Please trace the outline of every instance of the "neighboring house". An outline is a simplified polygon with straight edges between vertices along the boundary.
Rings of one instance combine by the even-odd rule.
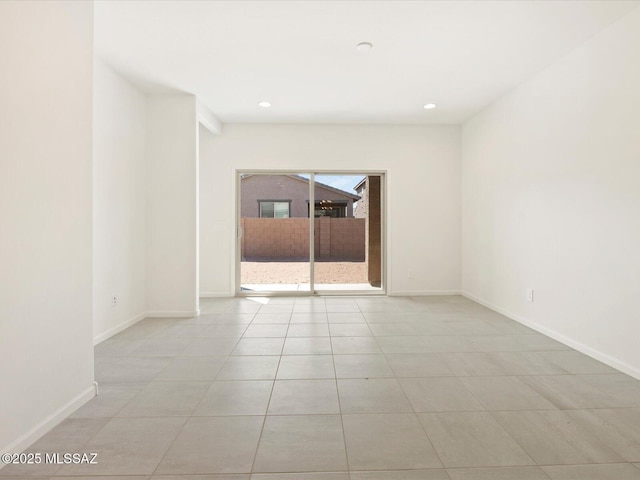
[[[309,218],[309,180],[299,175],[270,175],[248,174],[241,177],[241,217],[248,218]],[[334,218],[353,218],[354,205],[360,198],[359,196],[315,181],[314,200],[314,217],[326,216]]]
[[[354,191],[360,196],[361,200],[357,202],[354,211],[354,218],[366,218],[367,210],[368,197],[367,182],[368,177],[365,176],[357,185],[353,187]]]

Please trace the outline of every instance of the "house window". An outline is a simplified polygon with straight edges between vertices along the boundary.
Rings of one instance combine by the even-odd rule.
[[[259,208],[260,218],[290,218],[290,201],[259,201]]]

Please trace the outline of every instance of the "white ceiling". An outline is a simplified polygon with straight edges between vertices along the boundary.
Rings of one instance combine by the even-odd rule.
[[[637,1],[537,1],[97,1],[95,5],[96,54],[148,93],[178,90],[196,94],[224,122],[333,123],[459,124],[639,5]],[[369,53],[357,52],[356,45],[364,40],[375,45]],[[257,101],[268,100],[274,105],[269,109],[258,108]],[[427,101],[439,104],[437,109],[428,111],[422,108]]]

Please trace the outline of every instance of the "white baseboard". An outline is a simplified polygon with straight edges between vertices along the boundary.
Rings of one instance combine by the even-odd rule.
[[[230,298],[235,296],[234,293],[230,292],[200,292],[199,297],[202,298]]]
[[[611,367],[640,380],[640,369],[618,359],[570,338],[556,331],[508,311],[498,306],[484,300],[466,291],[461,291],[462,295],[472,300],[536,331],[566,345]]]
[[[190,310],[188,311],[149,311],[145,313],[145,317],[155,317],[166,318],[173,317],[180,318],[195,317],[199,315],[199,310]]]
[[[139,314],[128,320],[123,322],[112,328],[94,337],[94,346],[108,339],[140,321],[148,316],[146,312],[142,312],[144,313]]]
[[[92,384],[70,401],[55,412],[51,414],[29,431],[10,444],[5,447],[0,447],[0,452],[5,453],[19,453],[32,444],[57,425],[72,413],[96,395],[96,386]],[[0,470],[5,465],[0,463]]]
[[[415,291],[395,291],[387,293],[390,296],[423,296],[456,295],[460,295],[463,293],[459,290],[439,290],[427,291],[417,290]]]

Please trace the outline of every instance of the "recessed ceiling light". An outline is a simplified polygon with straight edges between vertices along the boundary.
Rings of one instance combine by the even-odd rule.
[[[433,103],[428,103],[424,105],[424,109],[432,109],[436,108],[437,105]]]
[[[258,101],[258,106],[262,108],[267,108],[271,107],[271,103],[267,101],[260,101],[259,103]]]
[[[368,42],[361,42],[356,47],[358,51],[363,52],[369,52],[372,48],[373,47],[372,43]]]

